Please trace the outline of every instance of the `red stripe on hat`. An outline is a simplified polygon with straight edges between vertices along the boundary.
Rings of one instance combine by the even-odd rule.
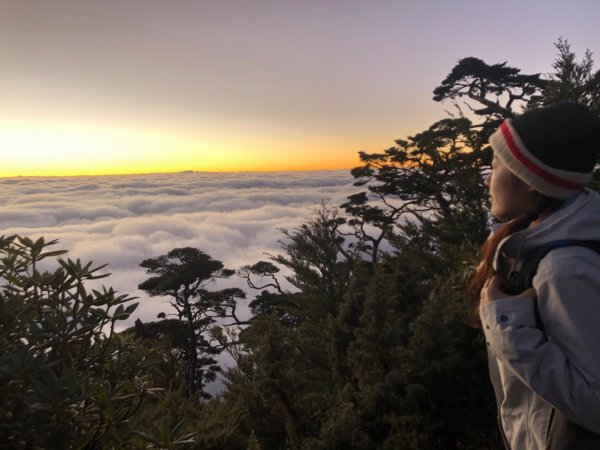
[[[500,128],[503,134],[505,140],[513,156],[527,168],[532,172],[549,182],[564,188],[579,190],[583,189],[584,183],[573,182],[557,176],[549,172],[537,165],[526,156],[516,143],[507,124],[507,120],[501,124]]]

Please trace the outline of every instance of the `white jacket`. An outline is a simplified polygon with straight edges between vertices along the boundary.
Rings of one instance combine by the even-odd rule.
[[[600,254],[585,247],[570,246],[553,250],[541,260],[532,283],[538,294],[539,313],[548,338],[536,326],[533,301],[525,297],[515,297],[495,300],[479,309],[490,356],[490,371],[499,375],[499,386],[495,386],[503,432],[512,450],[527,450],[545,449],[551,415],[554,407],[572,421],[595,433],[600,433]],[[501,242],[496,253],[495,267],[499,273],[508,274],[527,250],[556,239],[573,239],[600,240],[600,193],[586,190],[536,226],[513,234]]]

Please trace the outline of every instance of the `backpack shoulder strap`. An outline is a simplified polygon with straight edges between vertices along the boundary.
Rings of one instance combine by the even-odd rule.
[[[567,239],[563,240],[555,240],[534,248],[528,251],[523,259],[520,270],[510,273],[509,278],[512,293],[517,294],[533,286],[533,279],[537,272],[538,266],[542,258],[555,249],[570,246],[581,246],[592,250],[600,254],[600,241],[590,240],[572,240]],[[534,301],[535,315],[537,326],[541,329],[545,336],[547,336],[543,322],[542,322],[537,299]]]
[[[551,241],[537,247],[530,249],[524,256],[520,269],[509,274],[509,278],[512,288],[512,292],[517,293],[521,292],[526,289],[532,287],[533,279],[537,272],[538,266],[541,260],[551,251],[555,249],[570,246],[581,246],[592,250],[600,254],[600,241],[594,240],[585,240],[564,239]]]

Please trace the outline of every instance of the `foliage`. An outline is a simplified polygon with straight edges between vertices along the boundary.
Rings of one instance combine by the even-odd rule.
[[[484,187],[482,183],[481,170],[489,161],[489,154],[481,149],[476,133],[471,130],[471,123],[467,118],[455,119],[444,119],[433,124],[429,129],[405,140],[396,140],[397,146],[389,148],[382,153],[367,154],[361,151],[360,156],[363,165],[352,170],[352,174],[357,180],[355,186],[366,186],[368,191],[352,195],[343,206],[352,217],[349,222],[355,229],[355,233],[362,242],[370,242],[365,247],[375,262],[383,240],[411,237],[416,227],[430,228],[445,223],[449,234],[443,239],[461,242],[465,239],[480,241],[485,231],[486,220]],[[375,235],[368,235],[366,230],[368,224],[377,231]]]
[[[541,78],[540,74],[524,75],[519,69],[508,66],[506,62],[489,65],[480,59],[473,57],[468,57],[460,60],[438,87],[434,89],[434,101],[452,100],[459,113],[463,117],[462,106],[466,106],[467,110],[480,120],[484,119],[476,125],[481,130],[484,143],[490,132],[497,128],[500,123],[504,118],[513,117],[522,109],[540,104],[548,81]]]
[[[353,254],[341,230],[345,221],[339,217],[339,211],[323,202],[305,224],[291,231],[282,230],[289,241],[281,242],[285,254],[272,257],[273,263],[264,261],[242,268],[241,273],[251,287],[263,290],[251,304],[254,314],[249,325],[240,335],[240,342],[243,349],[236,367],[227,373],[228,389],[224,396],[227,401],[234,401],[246,412],[239,426],[254,433],[262,448],[312,448],[316,445],[324,413],[331,402],[333,386],[329,347],[331,336],[328,321],[337,313],[353,269]],[[292,293],[281,288],[282,284],[277,278],[281,266],[292,273],[286,280],[300,292]]]
[[[341,228],[345,223],[345,219],[339,217],[338,209],[322,203],[320,208],[314,209],[312,218],[298,228],[292,231],[281,230],[287,239],[287,243],[280,241],[281,247],[286,254],[273,257],[273,261],[291,270],[293,275],[286,277],[289,282],[304,293],[317,295],[326,300],[328,310],[332,313],[349,280],[354,255],[346,244],[346,240],[341,232]]]
[[[439,278],[423,302],[419,314],[410,324],[409,341],[399,357],[398,371],[403,389],[401,402],[403,406],[401,415],[395,414],[391,420],[397,432],[392,441],[408,449],[440,448],[449,449],[502,449],[496,426],[496,409],[492,390],[488,382],[487,365],[484,342],[480,333],[468,325],[471,313],[465,299],[463,270],[475,253],[475,247],[466,245],[458,251],[456,262],[459,266],[451,276]],[[398,448],[391,444],[390,448]]]
[[[85,283],[106,276],[98,274],[101,268],[75,260],[58,258],[54,268],[47,270],[40,268],[50,266],[47,261],[66,252],[48,249],[57,241],[46,242],[42,237],[35,241],[25,237],[11,236],[0,238],[0,279],[2,283],[0,290],[0,434],[2,443],[13,448],[118,447],[129,438],[128,420],[136,411],[145,396],[152,394],[152,388],[144,374],[146,364],[140,359],[126,359],[134,344],[129,337],[114,335],[115,323],[128,318],[138,304],[127,304],[133,299],[107,288],[88,290]]]
[[[591,52],[587,49],[581,62],[576,62],[576,54],[571,51],[571,47],[567,40],[560,38],[555,44],[558,54],[552,65],[554,71],[551,76],[544,94],[544,103],[549,104],[565,101],[569,101],[581,103],[587,106],[593,111],[600,114],[600,70],[593,71],[594,63]]]
[[[190,393],[198,393],[205,398],[210,396],[204,390],[205,383],[214,381],[220,369],[214,356],[221,352],[225,343],[217,338],[225,336],[219,330],[217,319],[232,318],[237,325],[241,323],[236,314],[237,299],[245,298],[244,292],[237,288],[232,288],[215,291],[206,290],[207,286],[216,280],[230,277],[235,271],[225,268],[222,262],[195,248],[186,247],[173,249],[165,255],[144,260],[140,265],[152,276],[140,284],[138,288],[153,296],[169,296],[172,307],[176,310],[176,321],[167,320],[149,325],[137,322],[135,331],[139,336],[147,338],[160,332],[171,337],[186,365],[186,378]],[[211,331],[216,339],[210,337]],[[159,317],[166,317],[163,312]]]

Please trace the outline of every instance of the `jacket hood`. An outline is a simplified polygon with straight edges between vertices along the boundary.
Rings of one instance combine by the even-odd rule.
[[[537,226],[520,231],[505,238],[498,246],[494,265],[496,266],[501,253],[503,258],[516,259],[520,257],[528,250],[551,241],[566,239],[593,240],[600,240],[600,194],[594,190],[587,189],[566,201],[565,205],[540,222]]]

